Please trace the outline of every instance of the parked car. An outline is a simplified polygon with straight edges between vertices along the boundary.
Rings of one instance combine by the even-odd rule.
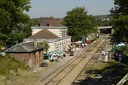
[[[40,67],[48,67],[49,64],[46,62],[44,62],[40,64]]]
[[[44,59],[48,59],[48,54],[44,53]]]

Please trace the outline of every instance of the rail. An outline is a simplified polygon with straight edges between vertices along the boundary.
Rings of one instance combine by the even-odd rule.
[[[123,85],[128,79],[128,73],[116,84],[117,85]]]

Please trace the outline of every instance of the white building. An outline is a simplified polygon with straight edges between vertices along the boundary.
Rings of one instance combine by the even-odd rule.
[[[43,29],[46,29],[60,37],[67,37],[68,36],[67,33],[68,27],[62,26],[64,27],[61,27],[57,26],[59,27],[49,26],[45,27],[47,26],[40,26],[38,27],[31,27],[32,29],[32,35],[36,34],[37,33]]]
[[[40,42],[47,41],[50,47],[48,51],[49,52],[50,52],[57,49],[60,50],[64,51],[68,49],[68,45],[72,44],[71,43],[71,37],[67,35],[67,29],[68,31],[67,27],[58,27],[50,26],[48,27],[44,26],[41,26],[37,27],[32,27],[32,36],[29,37],[23,40],[26,42],[34,41],[37,40],[35,41]]]

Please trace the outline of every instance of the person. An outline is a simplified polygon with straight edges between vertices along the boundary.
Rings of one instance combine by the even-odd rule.
[[[82,44],[82,48],[85,46],[83,42]]]
[[[78,54],[80,50],[80,48],[79,47],[76,48],[77,52]]]
[[[120,53],[119,56],[119,61],[122,62],[122,58]]]
[[[50,59],[52,55],[51,52],[49,52],[48,57],[48,59]]]
[[[105,51],[102,51],[102,56],[105,56]]]
[[[63,54],[63,57],[66,57],[65,51]]]
[[[116,51],[114,55],[115,59],[115,60],[119,60],[119,53],[117,52]]]
[[[54,61],[54,58],[55,54],[52,54],[50,58],[50,61]]]

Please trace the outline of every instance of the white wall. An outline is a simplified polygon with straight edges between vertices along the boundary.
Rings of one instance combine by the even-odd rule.
[[[71,37],[68,37],[67,32],[68,28],[67,30],[67,27],[32,27],[32,34],[34,34],[42,30],[43,29],[47,29],[51,32],[55,34],[61,38],[63,39],[56,40],[52,40],[52,42],[50,41],[48,41],[50,48],[49,47],[48,52],[58,49],[63,51],[65,49],[63,48],[68,49],[68,45],[72,44],[71,43]],[[42,39],[40,40],[36,41],[38,42],[39,41],[39,42],[44,40]],[[27,38],[26,41],[27,43]],[[46,39],[45,41],[47,41]]]
[[[69,28],[65,27],[56,27],[52,26],[48,27],[40,26],[42,27],[31,27],[32,29],[32,35],[33,35],[38,32],[42,30],[42,29],[46,29],[60,37],[66,37],[67,35],[67,29]]]
[[[72,44],[71,43],[71,38],[70,37],[65,39],[64,39],[53,42],[49,42],[49,44],[50,48],[49,48],[48,52],[50,52],[57,49],[60,50],[64,51],[62,50],[64,50],[64,47],[66,51],[68,49],[68,45]]]
[[[49,28],[48,30],[53,33],[60,37],[63,37],[60,35],[63,35],[59,33],[61,33],[61,29],[56,28],[58,29],[53,29]]]
[[[49,47],[48,52],[50,52],[54,50],[55,50],[55,48],[54,43],[49,43],[50,49]]]
[[[43,29],[32,29],[32,35],[36,34],[37,33]]]

